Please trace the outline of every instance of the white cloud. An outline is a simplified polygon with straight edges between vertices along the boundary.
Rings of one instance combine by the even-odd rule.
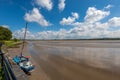
[[[11,28],[7,25],[2,25],[0,26],[7,28]]]
[[[53,6],[53,4],[52,0],[35,0],[35,3],[39,6],[45,8],[49,10],[51,10]]]
[[[110,12],[108,11],[98,10],[94,7],[89,7],[86,13],[86,14],[85,18],[84,18],[86,22],[90,23],[94,23],[94,22],[102,20],[104,18],[110,14]]]
[[[17,30],[14,32],[13,33],[13,38],[16,37],[14,38],[23,39],[24,38],[25,30],[25,28],[20,29],[22,30]],[[26,35],[26,39],[35,39],[36,37],[34,36],[36,35],[27,30]]]
[[[107,5],[107,6],[103,8],[105,9],[109,9],[113,7],[113,5],[109,5],[111,4]]]
[[[65,0],[59,0],[59,2],[58,7],[60,11],[63,11],[65,7]]]
[[[35,22],[41,25],[42,26],[50,26],[52,24],[48,22],[40,12],[37,8],[33,8],[33,10],[28,13],[25,14],[24,19],[29,22]]]
[[[108,22],[109,26],[113,26],[120,27],[120,17],[115,17],[111,18]]]
[[[86,13],[86,16],[84,18],[85,21],[83,22],[88,23],[94,23],[103,19],[109,15],[111,13],[109,11],[99,10],[94,7],[89,7]],[[80,22],[76,22],[76,19],[80,18],[79,17],[78,13],[74,12],[76,13],[72,13],[72,16],[67,18],[63,18],[60,22],[60,24],[65,25],[75,25],[82,24]]]
[[[34,34],[27,30],[26,39],[64,39],[66,35],[66,31],[67,32],[65,29],[61,29],[58,31],[45,31],[39,32],[35,34]],[[19,39],[23,39],[25,33],[25,29],[23,27],[21,30],[17,30],[14,32],[13,33],[13,37],[15,37]]]
[[[62,29],[59,31],[48,31],[38,32],[37,36],[39,40],[40,39],[64,39],[64,36],[66,32],[66,30]]]
[[[72,16],[70,16],[67,18],[63,18],[60,22],[60,24],[65,25],[70,25],[75,22],[75,20],[79,18],[79,17],[78,13],[74,12],[76,13],[72,13],[71,12]]]
[[[27,37],[27,38],[32,39],[74,39],[91,38],[100,38],[105,37],[116,38],[120,38],[120,17],[115,17],[111,18],[105,22],[101,22],[102,18],[103,19],[111,13],[108,11],[99,10],[94,7],[89,7],[87,11],[87,13],[84,19],[86,19],[82,22],[78,22],[77,19],[79,18],[79,14],[77,13],[71,13],[72,15],[67,18],[63,18],[60,22],[61,25],[68,25],[73,26],[72,28],[68,30],[62,29],[61,29],[58,31],[50,31],[52,30],[39,32],[35,34],[34,34],[29,31],[28,30]],[[19,31],[16,31],[14,35],[16,35],[18,37],[22,35],[23,33],[23,31],[21,30],[17,30]],[[114,29],[109,29],[112,27]],[[116,29],[113,27],[117,27],[117,29]]]
[[[116,36],[114,37],[120,37],[120,35],[117,34],[120,33],[120,30],[116,31],[112,32],[114,31],[109,31],[109,29],[111,26],[114,27],[120,27],[120,22],[119,24],[120,20],[120,17],[114,17],[110,19],[106,22],[104,23],[99,22],[110,14],[110,12],[109,11],[101,10],[99,10],[94,7],[89,7],[86,13],[86,15],[84,19],[85,19],[84,22],[77,22],[75,18],[72,17],[64,18],[60,21],[60,25],[61,24],[74,26],[74,28],[73,28],[68,31],[69,33],[69,37],[74,38],[90,38],[105,37],[112,37],[115,35],[112,35],[116,33]],[[77,18],[79,18],[78,16]]]
[[[72,16],[76,19],[80,18],[79,17],[78,13],[74,12],[73,14],[72,12]]]

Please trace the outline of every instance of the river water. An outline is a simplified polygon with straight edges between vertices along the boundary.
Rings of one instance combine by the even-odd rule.
[[[116,76],[120,74],[120,41],[97,41],[93,40],[95,41],[33,41],[29,42],[30,50],[32,56],[40,65],[46,73],[50,78],[52,80],[91,80],[107,80],[105,79],[114,80],[120,80],[120,77]],[[84,77],[86,76],[90,76],[88,78]],[[83,65],[87,65],[88,66],[83,66]],[[83,72],[85,71],[86,73]],[[81,77],[79,76],[82,75]],[[103,77],[104,75],[104,79]],[[82,72],[84,73],[81,73]],[[95,77],[96,76],[98,77]]]

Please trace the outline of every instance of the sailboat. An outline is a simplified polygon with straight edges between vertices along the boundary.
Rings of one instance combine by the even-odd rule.
[[[13,60],[25,73],[29,73],[33,71],[35,68],[35,67],[30,60],[30,57],[26,56],[23,55],[23,52],[25,41],[27,29],[27,24],[29,23],[26,22],[25,32],[23,41],[21,50],[21,54],[20,55],[16,55],[13,59]]]

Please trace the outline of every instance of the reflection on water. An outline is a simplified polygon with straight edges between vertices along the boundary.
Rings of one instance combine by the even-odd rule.
[[[95,67],[106,68],[116,68],[120,67],[120,49],[118,48],[90,48],[74,47],[54,47],[54,48],[53,50],[53,47],[48,49],[50,51],[48,52],[53,52],[54,55],[55,53],[59,55],[63,56],[63,57],[68,59],[71,60],[78,62],[86,63],[87,64]]]
[[[44,54],[48,54],[48,55],[52,54],[56,54],[61,56],[69,60],[71,60],[79,63],[79,62],[89,65],[93,67],[105,68],[106,69],[113,70],[114,68],[114,71],[120,69],[119,66],[120,68],[120,49],[118,48],[113,48],[109,47],[111,48],[107,47],[109,48],[105,47],[106,48],[98,47],[82,47],[76,46],[78,47],[72,46],[57,46],[53,45],[49,44],[51,45],[45,45],[44,42],[41,46],[41,44],[34,45],[37,46],[38,49],[37,49],[39,52],[39,48],[43,48],[41,49],[44,50]],[[99,43],[101,45],[105,43]],[[57,43],[51,43],[54,44],[59,44]],[[91,43],[87,44],[90,45],[90,44]],[[95,45],[97,44],[96,42]],[[42,53],[41,51],[40,53]]]

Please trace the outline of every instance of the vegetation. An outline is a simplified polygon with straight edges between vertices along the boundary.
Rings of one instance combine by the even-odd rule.
[[[91,39],[82,39],[85,40],[120,40],[120,38],[93,38]]]
[[[5,27],[0,26],[0,38],[1,42],[3,40],[10,40],[12,37],[12,32],[7,28],[3,28]]]
[[[5,46],[8,48],[14,48],[12,47],[16,48],[14,47],[19,47],[18,44],[21,44],[21,41],[17,39],[16,38],[12,39],[12,32],[7,28],[3,28],[5,27],[0,26],[0,43],[1,41],[4,45]],[[4,77],[2,77],[4,72],[2,71],[2,67],[0,65],[0,80],[4,80],[2,78]],[[0,56],[0,58],[1,58],[1,57]],[[0,64],[1,64],[1,63],[0,62]]]
[[[12,39],[12,32],[7,28],[3,28],[5,27],[0,26],[0,42],[1,42],[7,46],[9,48],[14,47],[18,47],[18,44],[20,44],[20,40],[16,39],[17,38]]]
[[[3,80],[2,74],[3,75],[2,67],[0,67],[0,80]]]
[[[19,39],[15,38],[13,40],[14,42],[21,41]]]
[[[7,48],[16,48],[20,46],[17,46],[23,42],[20,41],[16,41],[12,40],[14,41],[10,40],[12,41],[6,41],[4,42]]]

